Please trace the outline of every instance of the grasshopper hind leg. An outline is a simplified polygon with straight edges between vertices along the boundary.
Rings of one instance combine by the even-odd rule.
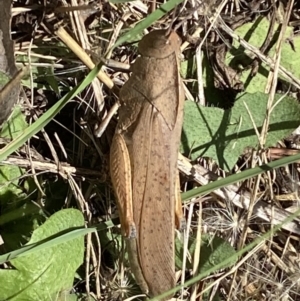
[[[124,139],[122,135],[116,132],[113,139],[110,152],[110,170],[112,183],[116,194],[122,231],[123,231],[125,237],[130,238],[128,239],[136,238],[137,234],[136,227],[133,218],[132,195],[131,167],[129,153]]]

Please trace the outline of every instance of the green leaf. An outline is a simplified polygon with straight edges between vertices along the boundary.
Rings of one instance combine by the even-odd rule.
[[[0,71],[0,89],[1,89],[10,81],[11,77],[7,74],[2,71]]]
[[[237,262],[238,258],[235,250],[228,242],[223,239],[219,237],[213,236],[207,234],[203,234],[201,238],[200,255],[198,274],[205,273],[213,268],[218,265],[222,265],[217,269],[216,268],[214,272],[222,269],[232,266]],[[175,258],[176,268],[182,269],[182,260],[184,252],[183,242],[177,238],[175,242],[175,248],[176,256]],[[190,256],[186,257],[194,259],[195,255],[195,250],[197,241],[194,236],[189,236],[188,249]],[[187,261],[186,264],[186,269],[190,270],[193,269],[193,262]],[[216,301],[221,300],[219,291],[216,291],[213,300]],[[208,300],[210,294],[211,289],[204,293],[203,300]],[[206,282],[204,288],[210,284],[210,282]],[[231,261],[225,261],[230,257]],[[221,264],[227,262],[223,265]]]
[[[79,266],[83,263],[84,245],[84,238],[83,236],[46,248],[42,248],[25,256],[11,260],[11,264],[16,268],[14,270],[0,269],[0,300],[29,300],[33,301],[46,300],[56,300],[57,296],[63,292],[72,288],[75,272]],[[75,228],[81,227],[85,224],[82,213],[75,209],[66,209],[58,212],[53,215],[41,226],[34,231],[29,244],[33,244],[49,238],[56,234]]]
[[[17,166],[13,166],[8,165],[4,166],[0,166],[0,204],[3,205],[10,201],[10,202],[14,200],[11,199],[12,195],[16,195],[17,196],[22,194],[22,190],[18,185],[19,178],[23,175],[23,173],[22,169]],[[7,196],[11,197],[5,200],[5,195],[9,195]]]
[[[195,78],[196,76],[196,71],[197,65],[196,67],[195,57],[193,57],[189,59],[182,62],[181,61],[180,68],[180,73],[181,77],[185,79],[190,78]]]
[[[1,234],[6,243],[6,251],[14,249],[20,246],[20,243],[27,243],[26,235],[32,231],[33,221],[32,215],[40,210],[38,207],[32,203],[26,203],[26,195],[23,190],[19,185],[19,179],[24,175],[24,170],[18,166],[8,165],[0,166],[0,203],[1,207],[0,224],[2,227],[5,223],[7,225],[1,229]],[[8,120],[3,123],[0,136],[3,138],[13,139],[22,133],[28,126],[22,113],[20,106],[16,106]]]
[[[230,267],[236,263],[238,259],[235,249],[231,246],[228,242],[221,238],[216,236],[212,237],[208,235],[204,235],[202,238],[200,258],[199,268],[199,274],[204,273],[215,266],[220,264],[228,258],[232,258],[231,262],[227,262],[222,268]]]
[[[261,64],[256,75],[252,78],[251,73],[252,69],[248,68],[252,61],[251,57],[253,57],[251,53],[239,45],[238,41],[234,41],[231,49],[226,56],[226,64],[237,70],[239,65],[248,66],[241,74],[241,80],[245,85],[245,91],[249,93],[263,92],[267,83],[267,79],[269,74],[269,67],[265,64]],[[270,23],[270,21],[265,18],[258,18],[255,22],[251,23],[251,22],[245,24],[235,30],[235,33],[247,41],[248,43],[257,48],[261,47],[267,35]],[[296,52],[293,49],[290,44],[286,41],[282,44],[281,57],[280,64],[289,71],[293,73],[296,77],[300,77],[300,70],[298,67],[300,63],[300,57],[299,53],[300,45],[300,37],[293,37],[293,42]],[[267,55],[272,58],[273,58],[280,29],[279,24],[275,24],[274,29],[275,34],[271,42],[271,48]],[[287,40],[292,38],[293,27],[287,27],[284,38]]]
[[[29,126],[28,125],[22,112],[20,106],[16,106],[13,111],[13,112],[8,121],[6,121],[3,123],[0,136],[3,138],[13,139],[22,133],[24,129],[25,129]]]
[[[185,113],[183,129],[181,140],[181,151],[191,156],[192,159],[202,156],[209,157],[216,161],[221,168],[227,170],[231,170],[236,162],[239,156],[246,147],[254,147],[259,144],[251,118],[252,118],[259,133],[262,129],[268,99],[268,95],[261,93],[250,94],[245,92],[235,103],[234,108],[227,110],[211,107],[200,107],[196,103],[188,101],[185,104]],[[276,95],[275,102],[280,99],[282,100],[276,105],[271,114],[267,139],[265,147],[273,145],[279,140],[287,136],[299,126],[300,105],[292,98],[280,95]],[[250,111],[247,111],[246,105]]]
[[[205,235],[203,234],[201,240],[200,254],[199,273],[204,273],[215,266],[223,262],[226,258],[232,257],[232,261],[227,263],[223,268],[230,267],[228,266],[234,265],[238,258],[234,256],[236,253],[235,249],[227,242],[223,239],[215,236]],[[175,248],[176,250],[176,256],[175,263],[176,261],[176,266],[179,270],[182,266],[183,250],[183,242],[177,239],[176,240]],[[192,259],[194,256],[197,240],[191,237],[188,243],[188,250]],[[193,262],[186,262],[187,269],[193,269]]]

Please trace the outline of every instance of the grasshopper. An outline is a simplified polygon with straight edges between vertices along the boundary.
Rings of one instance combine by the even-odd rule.
[[[175,225],[179,228],[183,225],[184,221],[182,214],[177,164],[178,152],[182,128],[183,117],[184,95],[183,85],[179,73],[179,57],[181,40],[174,31],[167,35],[165,30],[155,30],[143,37],[138,46],[140,55],[131,68],[132,74],[120,91],[120,97],[119,120],[113,140],[110,153],[110,167],[112,182],[117,198],[122,231],[125,236],[131,267],[137,281],[143,292],[151,296],[160,294],[174,287],[176,283],[175,276]]]

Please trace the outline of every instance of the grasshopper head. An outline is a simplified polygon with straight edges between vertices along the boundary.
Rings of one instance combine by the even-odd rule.
[[[173,53],[179,53],[180,51],[181,39],[176,33],[172,31],[168,36],[166,35],[167,31],[165,30],[155,30],[143,37],[139,44],[138,48],[141,55],[144,56],[152,57],[160,59],[167,57]]]

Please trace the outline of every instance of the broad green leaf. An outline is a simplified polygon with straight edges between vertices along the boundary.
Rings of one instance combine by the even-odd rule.
[[[210,269],[216,265],[221,263],[228,258],[232,258],[232,262],[228,262],[221,268],[226,268],[231,266],[235,264],[238,258],[235,250],[230,244],[223,239],[215,236],[206,235],[204,234],[201,238],[200,256],[199,269],[199,273],[203,273]],[[176,238],[175,243],[175,260],[176,268],[180,270],[182,269],[183,260],[184,251],[183,240]],[[188,247],[188,252],[190,256],[187,257],[186,266],[186,270],[193,270],[193,263],[187,259],[193,259],[195,255],[195,250],[197,241],[194,236],[189,236]],[[215,301],[221,300],[219,296],[219,292],[218,291],[213,299]],[[204,294],[204,300],[208,299],[209,291]],[[210,283],[206,283],[207,286]]]
[[[26,203],[26,195],[24,192],[23,188],[19,187],[19,183],[20,177],[24,175],[24,170],[18,166],[10,165],[0,166],[0,203],[1,207],[0,224],[1,225],[7,224],[2,229],[1,233],[2,237],[6,242],[6,250],[8,251],[13,249],[19,247],[20,243],[26,243],[25,234],[32,232],[33,222],[32,214],[38,212],[39,208],[30,202]],[[13,139],[22,133],[28,126],[20,106],[15,106],[13,111],[8,120],[3,123],[0,135],[2,138]]]
[[[1,89],[8,83],[11,78],[11,77],[2,71],[0,71],[0,89]]]
[[[6,210],[9,204],[10,209],[17,207],[16,202],[21,199],[25,196],[22,190],[18,185],[19,179],[23,174],[23,170],[17,166],[9,165],[0,166],[0,201],[2,212],[0,219],[0,225],[5,219],[7,222],[7,214]],[[3,123],[0,134],[1,138],[13,139],[21,133],[28,126],[22,113],[20,106],[16,106],[8,120]]]
[[[9,116],[9,120],[3,123],[0,136],[3,138],[13,139],[22,133],[28,126],[28,125],[23,114],[20,106],[16,106],[13,111],[10,117]]]
[[[187,101],[185,105],[185,113],[183,129],[181,141],[181,151],[189,155],[193,160],[200,156],[209,157],[216,161],[220,167],[226,170],[231,170],[236,162],[238,158],[246,147],[255,147],[259,144],[251,118],[252,118],[259,133],[261,132],[266,110],[268,95],[261,93],[244,93],[238,99],[232,109],[227,110],[211,107],[200,107],[195,103]],[[267,139],[265,147],[273,145],[279,140],[285,137],[298,127],[300,123],[300,106],[294,99],[280,95],[276,95],[275,101],[282,99],[275,107],[271,114]]]
[[[223,239],[215,236],[203,235],[202,234],[200,252],[200,256],[199,273],[203,273],[210,269],[214,266],[224,261],[224,259],[230,257],[236,253],[233,247],[227,242]],[[183,250],[183,241],[176,239],[176,245],[175,243],[176,253],[176,267],[180,270],[182,266]],[[194,258],[194,256],[197,240],[192,236],[188,243],[188,250],[191,257],[189,258]],[[186,265],[188,270],[193,268],[193,263],[187,261]],[[232,262],[223,267],[224,268],[234,264],[237,258],[232,258]]]
[[[269,67],[265,64],[261,64],[256,75],[252,78],[251,73],[251,68],[247,65],[251,64],[253,56],[250,52],[245,50],[242,46],[239,45],[238,41],[234,41],[233,46],[226,56],[226,63],[234,68],[238,70],[238,66],[248,66],[245,70],[241,72],[241,79],[245,86],[245,91],[249,93],[262,92],[264,91],[266,85],[269,72]],[[289,71],[293,73],[296,77],[300,77],[300,70],[298,67],[300,63],[300,57],[299,53],[300,45],[300,37],[293,37],[293,27],[287,27],[285,35],[286,40],[282,45],[280,64]],[[257,48],[261,47],[267,35],[270,22],[267,18],[259,18],[254,22],[246,23],[242,26],[236,29],[235,33],[247,41],[248,43]],[[272,58],[275,53],[275,49],[279,34],[280,29],[279,24],[275,24],[274,29],[275,34],[271,42],[271,46],[267,55]],[[289,39],[293,41],[295,52],[291,45],[288,41]]]
[[[0,270],[0,300],[29,300],[33,301],[46,300],[55,300],[63,291],[69,291],[72,287],[75,273],[78,267],[83,263],[84,245],[84,239],[83,236],[53,246],[48,248],[43,248],[31,253],[26,256],[11,260],[11,264],[14,266],[15,270],[3,269]],[[33,244],[42,240],[46,240],[59,233],[83,226],[84,222],[83,216],[81,212],[75,209],[66,209],[58,212],[53,215],[41,226],[34,231],[29,244]]]
[[[78,297],[77,295],[73,293],[74,294],[67,292],[63,292],[57,296],[55,300],[56,301],[82,301],[82,298]]]
[[[0,203],[1,205],[5,205],[9,201],[11,204],[12,200],[13,202],[12,195],[20,196],[18,195],[24,194],[22,190],[18,185],[19,178],[23,175],[23,173],[22,169],[17,166],[6,165],[4,166],[0,166],[0,198],[1,196]],[[8,196],[7,200],[4,196]],[[1,215],[0,218],[1,220]]]
[[[238,258],[234,255],[236,255],[236,251],[228,242],[221,238],[216,236],[212,237],[208,235],[204,235],[202,239],[201,248],[200,259],[199,268],[200,266],[199,272],[204,273],[215,266],[219,265],[223,262],[228,258],[232,258],[232,262],[228,262],[221,268],[225,268],[235,264]]]
[[[181,61],[180,68],[180,74],[183,79],[195,78],[196,74],[196,66],[195,57],[193,57],[189,59],[182,62]]]

